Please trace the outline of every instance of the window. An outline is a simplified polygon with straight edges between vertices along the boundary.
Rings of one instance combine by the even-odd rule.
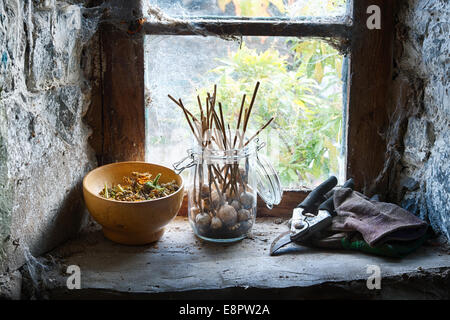
[[[259,152],[266,155],[277,170],[284,188],[309,187],[321,182],[331,174],[339,176],[339,172],[343,173],[342,138],[343,103],[342,98],[343,85],[341,73],[343,58],[339,52],[324,41],[283,37],[243,37],[241,41],[224,40],[217,37],[187,36],[147,36],[145,41],[146,53],[146,91],[149,95],[146,117],[146,159],[150,162],[160,163],[170,167],[184,156],[179,153],[192,143],[192,136],[183,114],[167,97],[168,93],[183,100],[184,104],[193,111],[197,111],[197,92],[203,99],[216,83],[218,87],[218,99],[224,107],[228,123],[236,123],[243,93],[251,97],[256,81],[261,81],[249,129],[251,136],[272,117],[276,118],[259,136],[260,141],[266,143],[266,147]]]
[[[196,96],[211,90],[214,84],[218,84],[218,99],[225,107],[225,114],[237,117],[242,95],[250,96],[256,81],[262,81],[249,129],[254,132],[272,117],[276,118],[259,138],[267,144],[264,151],[279,173],[284,188],[295,189],[315,186],[331,174],[344,178],[343,120],[342,81],[343,55],[324,40],[307,38],[287,37],[284,31],[277,32],[277,36],[258,36],[259,29],[255,28],[253,36],[241,36],[241,30],[236,30],[232,37],[222,38],[228,34],[210,34],[204,38],[205,30],[198,26],[192,26],[193,35],[186,36],[176,35],[147,35],[145,41],[147,107],[146,120],[146,160],[170,166],[180,159],[180,151],[193,142],[183,115],[168,99],[167,93],[182,98],[186,106],[194,106],[194,112],[197,108]],[[149,11],[161,10],[165,15],[164,22],[204,20],[217,24],[230,21],[247,22],[266,21],[268,26],[273,26],[280,21],[290,22],[301,19],[307,21],[318,15],[325,16],[341,14],[339,21],[346,21],[345,0],[294,1],[264,0],[207,0],[179,2],[161,0],[151,3]],[[237,119],[229,119],[233,124]]]
[[[277,77],[285,76],[303,64],[306,78],[315,80],[316,87],[312,97],[332,101],[329,105],[339,106],[336,119],[338,132],[330,142],[343,157],[332,155],[329,147],[323,148],[322,156],[334,164],[314,177],[309,176],[300,184],[312,186],[325,175],[341,171],[343,176],[354,178],[358,189],[368,193],[385,184],[383,169],[386,144],[383,138],[383,131],[388,117],[385,103],[391,78],[392,44],[392,3],[383,0],[333,1],[289,1],[249,1],[243,0],[219,1],[157,1],[162,11],[154,11],[144,20],[138,9],[134,10],[135,20],[129,21],[128,34],[107,24],[102,31],[102,66],[104,66],[102,83],[101,138],[96,149],[103,162],[134,159],[144,160],[144,151],[147,147],[147,160],[157,156],[158,144],[174,138],[168,133],[160,134],[176,127],[176,117],[171,118],[173,127],[162,128],[156,116],[170,118],[169,112],[179,111],[167,101],[158,100],[169,93],[185,100],[192,96],[195,88],[201,90],[217,80],[232,86],[237,79],[225,76],[231,69],[225,70],[230,61],[247,55],[253,59],[265,54],[285,61],[285,69]],[[382,10],[382,30],[369,30],[366,26],[369,5],[379,5]],[[282,203],[274,212],[290,211],[308,191],[285,192]],[[299,45],[321,48],[322,52],[313,59],[307,59],[292,48]],[[332,64],[318,64],[329,57],[333,57],[335,66],[343,64],[342,75],[327,78]],[[294,183],[296,176],[286,170],[284,187],[301,187]],[[181,70],[177,81],[169,80],[175,69],[182,67],[190,74],[188,80]],[[310,4],[328,9],[325,15],[317,15],[309,8]],[[183,59],[182,54],[194,55],[201,51],[199,59]],[[246,4],[260,2],[261,8],[249,9]],[[127,1],[127,6],[140,7],[140,1]],[[318,106],[318,102],[308,101],[306,107]],[[150,106],[147,112],[147,126],[145,126],[145,105]],[[240,41],[226,41],[222,39],[236,37]],[[275,99],[279,106],[282,94],[278,94]],[[285,103],[292,106],[294,95]],[[219,67],[226,72],[214,73]],[[207,52],[202,47],[214,48]],[[171,89],[163,85],[170,82]],[[171,161],[170,157],[158,161]],[[377,65],[371,62],[377,58]],[[299,129],[292,127],[293,132]]]

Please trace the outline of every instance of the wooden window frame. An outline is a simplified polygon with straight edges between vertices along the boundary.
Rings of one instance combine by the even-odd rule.
[[[145,157],[144,36],[148,34],[171,35],[195,35],[191,27],[196,26],[210,34],[254,36],[286,36],[332,38],[340,38],[348,47],[349,55],[346,102],[347,125],[346,146],[346,176],[355,180],[357,190],[369,195],[376,193],[384,193],[388,184],[387,174],[383,171],[387,146],[383,135],[388,123],[387,109],[389,102],[390,86],[392,82],[393,40],[393,9],[394,5],[392,0],[354,0],[351,4],[350,21],[334,19],[328,21],[316,20],[297,22],[285,20],[230,18],[218,20],[201,18],[193,18],[171,25],[148,22],[142,19],[141,2],[137,0],[114,0],[128,9],[132,17],[126,21],[127,31],[105,22],[100,26],[99,47],[99,61],[101,77],[98,82],[88,120],[93,128],[92,145],[96,152],[99,165],[113,162],[133,160],[142,161]],[[290,216],[294,207],[307,196],[309,190],[289,190],[284,192],[282,202],[272,210],[266,209],[262,201],[258,201],[258,215]],[[366,25],[368,17],[367,8],[372,5],[378,5],[381,10],[381,29],[369,30]],[[186,204],[179,214],[186,214]]]

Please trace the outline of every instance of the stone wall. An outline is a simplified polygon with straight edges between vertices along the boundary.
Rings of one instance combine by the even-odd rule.
[[[392,201],[400,202],[403,207],[429,221],[434,230],[450,239],[450,69],[450,0],[401,0],[398,6],[397,16],[395,52],[394,96],[391,127],[389,132],[390,144],[390,158],[396,165],[390,177]]]
[[[86,37],[81,7],[74,1],[1,0],[0,5],[0,273],[15,270],[23,264],[27,254],[38,255],[51,249],[77,232],[86,219],[81,190],[81,182],[84,175],[97,164],[87,141],[90,133],[82,118],[89,106],[90,84],[86,79],[87,70],[83,67],[83,58],[86,53],[86,44],[82,42]]]
[[[27,254],[37,255],[49,250],[77,232],[86,217],[81,194],[81,180],[85,173],[96,165],[93,153],[86,142],[90,133],[82,119],[89,105],[91,86],[89,79],[92,58],[88,52],[91,42],[87,44],[86,28],[79,1],[2,0],[0,4],[0,273],[17,269],[24,261]],[[395,68],[390,128],[387,133],[389,143],[387,163],[393,169],[388,172],[391,200],[401,203],[403,207],[429,220],[434,228],[450,239],[450,102],[449,91],[450,59],[450,2],[446,0],[399,0],[396,20]]]

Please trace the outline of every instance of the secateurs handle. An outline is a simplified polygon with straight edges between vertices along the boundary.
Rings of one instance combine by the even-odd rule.
[[[333,217],[335,215],[334,200],[334,194],[319,206],[319,210],[324,210],[328,211]],[[341,187],[344,188],[349,188],[353,189],[354,187],[354,181],[351,177],[351,179],[347,180],[343,186]]]
[[[350,179],[346,181],[342,187],[343,188],[347,188],[354,189],[355,184],[353,178],[350,178]]]
[[[300,208],[304,209],[304,211],[309,212],[313,212],[317,208],[318,202],[319,204],[322,200],[325,194],[336,186],[338,182],[336,177],[335,176],[331,176],[331,177],[314,189],[297,207]]]

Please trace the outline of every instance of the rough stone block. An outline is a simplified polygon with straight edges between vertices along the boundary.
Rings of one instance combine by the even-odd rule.
[[[433,125],[426,120],[414,117],[411,117],[408,122],[407,131],[405,135],[404,142],[405,146],[404,159],[407,163],[412,165],[419,166],[425,161],[429,155],[430,149],[434,142],[434,138]]]
[[[86,142],[90,132],[83,122],[82,117],[89,103],[90,90],[81,77],[80,55],[82,50],[82,43],[80,39],[81,21],[81,6],[61,1],[39,1],[5,0],[0,3],[0,272],[17,270],[31,255],[42,254],[74,235],[84,223],[86,216],[81,189],[82,177],[96,165],[94,154]]]
[[[25,51],[26,45],[25,33],[23,29],[24,12],[23,11],[22,2],[14,0],[5,0],[0,2],[0,97],[6,92],[14,91],[18,86],[19,88],[24,78],[20,72],[24,64]]]
[[[80,81],[80,69],[79,64],[82,45],[79,37],[81,26],[81,15],[80,8],[74,4],[70,6],[58,7],[53,10],[41,10],[34,12],[32,19],[33,23],[33,36],[32,47],[30,50],[30,65],[29,76],[27,79],[27,84],[30,90],[44,90],[56,85],[67,84],[74,84]]]
[[[0,300],[4,299],[11,300],[19,300],[21,297],[22,280],[22,276],[19,271],[15,271],[7,274],[0,274]]]
[[[429,215],[429,219],[434,229],[443,233],[450,240],[450,144],[450,132],[446,131],[442,138],[437,142],[429,161],[426,173],[426,182],[427,188],[425,197]]]
[[[404,104],[401,109],[407,110],[409,116],[406,133],[403,138],[404,150],[398,148],[401,155],[401,164],[398,175],[402,180],[397,183],[397,188],[407,190],[402,202],[404,208],[428,220],[436,231],[440,232],[450,240],[449,191],[450,177],[450,135],[449,131],[450,125],[450,70],[448,66],[450,62],[450,40],[448,36],[450,32],[450,2],[446,0],[410,0],[402,3],[398,12],[397,40],[402,45],[396,47],[398,51],[395,55],[399,78],[409,79],[411,90],[417,93],[415,101],[396,99]],[[419,188],[412,181],[418,181]],[[401,189],[394,192],[401,193]]]
[[[6,175],[5,182],[12,188],[6,214],[9,220],[4,222],[5,236],[9,239],[3,244],[8,259],[6,266],[13,270],[25,261],[25,251],[29,250],[34,256],[47,251],[71,236],[75,235],[83,224],[86,218],[81,189],[81,179],[95,164],[93,154],[87,144],[87,134],[80,116],[81,105],[79,88],[65,87],[36,96],[12,97],[0,103],[5,112],[6,121],[9,125],[3,143],[7,150]],[[57,101],[53,106],[49,101]],[[23,106],[31,106],[30,111]]]

